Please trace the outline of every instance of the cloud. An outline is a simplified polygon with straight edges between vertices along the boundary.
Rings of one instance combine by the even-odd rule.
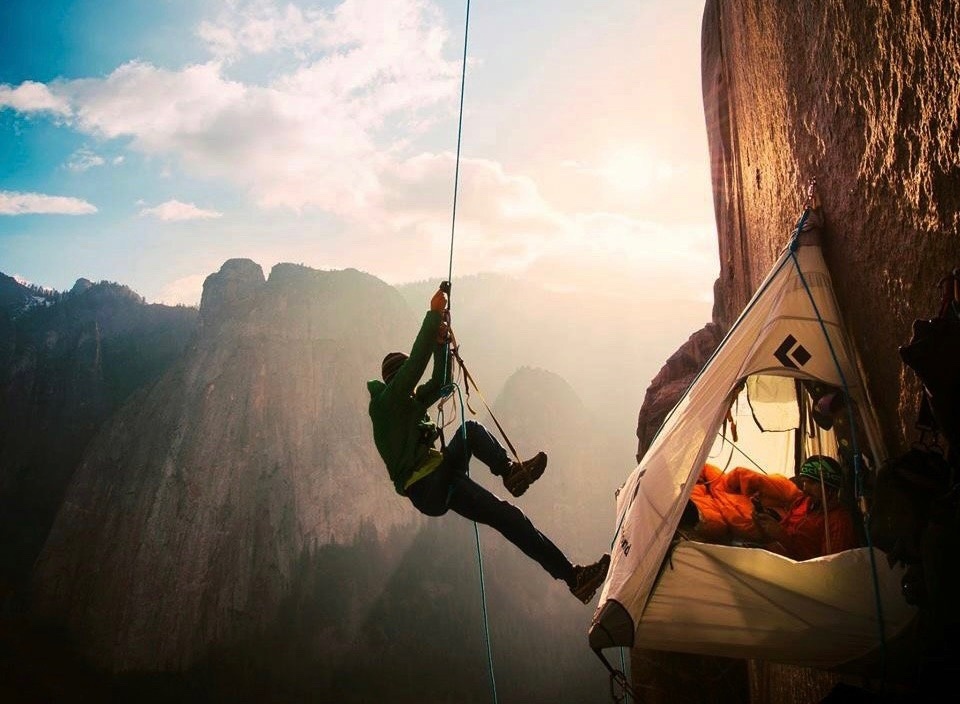
[[[171,305],[181,305],[194,306],[199,305],[204,281],[208,278],[206,274],[192,274],[172,281],[165,285],[157,298],[156,302]]]
[[[83,172],[106,163],[104,158],[96,154],[88,147],[84,146],[74,152],[68,159],[65,165],[67,169],[76,172]]]
[[[383,197],[378,207],[368,211],[369,221],[356,229],[370,233],[366,238],[352,237],[335,265],[369,268],[388,281],[397,282],[433,278],[445,273],[452,244],[456,276],[493,272],[524,276],[554,288],[577,291],[587,295],[600,294],[657,300],[712,300],[712,284],[717,275],[715,232],[711,226],[678,226],[606,212],[567,214],[544,198],[533,179],[507,172],[500,163],[482,159],[462,159],[455,229],[451,230],[455,157],[449,153],[419,155],[397,163],[383,173]],[[330,243],[324,243],[323,257],[331,257]]]
[[[233,57],[245,53],[258,54],[285,48],[292,49],[316,42],[324,31],[324,25],[329,23],[327,12],[313,10],[302,10],[291,3],[282,8],[270,3],[248,4],[241,9],[230,8],[222,12],[216,20],[202,22],[197,31],[198,36],[205,41],[210,51],[219,57]]]
[[[164,221],[180,221],[200,219],[210,219],[222,217],[223,213],[214,210],[202,209],[191,203],[186,203],[173,199],[153,207],[140,209],[140,216],[152,216]]]
[[[26,112],[58,107],[66,123],[82,133],[101,139],[126,139],[133,151],[170,160],[198,177],[228,181],[246,190],[259,205],[294,210],[317,209],[350,219],[380,199],[380,174],[402,147],[394,128],[401,127],[407,136],[452,113],[459,81],[459,63],[443,58],[446,35],[438,9],[422,0],[347,0],[331,11],[298,9],[291,5],[230,3],[219,21],[202,25],[200,33],[219,54],[212,60],[172,70],[137,61],[122,64],[105,77],[52,82],[48,85],[25,83],[7,93],[19,96],[14,108]],[[264,85],[229,77],[229,57],[268,50],[294,52],[294,61]]]
[[[563,166],[600,179],[608,187],[622,191],[634,197],[638,194],[650,190],[652,186],[676,181],[685,175],[685,169],[670,159],[658,155],[653,149],[638,145],[621,145],[600,158],[599,164],[586,164],[574,161],[563,161]]]
[[[56,196],[37,193],[25,193],[10,191],[0,191],[0,215],[51,214],[78,215],[96,213],[98,208],[84,200],[72,197]]]
[[[576,216],[564,242],[559,241],[530,267],[525,275],[547,286],[559,286],[587,294],[598,293],[670,305],[677,300],[712,301],[712,288],[719,271],[716,256],[716,235],[712,226],[667,224],[611,213],[591,213]]]
[[[215,57],[230,60],[245,55],[287,51],[301,57],[309,57],[328,52],[359,48],[361,54],[377,53],[394,54],[398,46],[412,47],[410,39],[415,37],[429,44],[428,50],[432,50],[445,41],[445,31],[441,28],[442,16],[433,4],[419,0],[393,0],[387,4],[380,0],[346,0],[331,10],[310,8],[302,9],[291,2],[281,6],[274,2],[259,0],[252,2],[230,3],[215,20],[202,22],[196,31]]]
[[[512,271],[520,270],[572,226],[572,221],[557,211],[542,198],[535,183],[527,177],[508,174],[498,162],[482,159],[462,159],[460,166],[458,204],[453,235],[458,254],[469,268],[477,270]],[[365,227],[374,231],[402,233],[397,242],[409,247],[450,247],[455,157],[450,153],[431,154],[427,152],[392,165],[382,173],[382,199],[365,214],[369,219]]]
[[[49,112],[58,115],[68,116],[71,112],[68,101],[63,96],[57,95],[45,84],[32,81],[26,81],[16,87],[12,87],[6,84],[0,84],[0,108],[8,107],[20,112]]]

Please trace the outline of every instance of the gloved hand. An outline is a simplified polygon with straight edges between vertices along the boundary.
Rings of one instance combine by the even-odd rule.
[[[438,344],[443,344],[449,342],[452,337],[452,332],[448,320],[445,319],[440,325],[436,340]]]

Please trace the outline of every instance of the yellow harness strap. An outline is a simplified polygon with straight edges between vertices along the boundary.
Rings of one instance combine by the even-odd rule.
[[[434,448],[429,448],[427,457],[424,461],[413,473],[404,485],[404,492],[413,484],[435,471],[442,461],[443,457],[442,453]]]

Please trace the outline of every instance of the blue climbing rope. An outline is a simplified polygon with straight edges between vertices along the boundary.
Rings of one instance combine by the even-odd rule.
[[[811,196],[796,225],[788,245],[789,256],[784,258],[754,295],[752,299],[687,388],[687,393],[705,372],[730,337],[783,267],[790,263],[795,267],[813,309],[840,378],[851,430],[855,488],[859,500],[863,495],[863,480],[861,468],[861,457],[849,386],[835,348],[806,278],[799,264],[796,253],[799,246],[799,238],[813,209],[812,200],[813,183],[811,183]],[[887,654],[883,611],[875,556],[870,533],[870,515],[868,511],[863,514],[863,521],[870,561],[880,643],[881,670],[885,675]],[[618,518],[611,548],[615,546],[626,517],[639,489],[639,481],[632,496],[626,503],[622,513]],[[656,434],[661,432],[675,411],[676,406],[664,419]]]
[[[460,98],[458,116],[457,146],[456,151],[454,186],[451,225],[451,244],[449,254],[448,273],[447,282],[452,280],[453,261],[456,213],[458,196],[459,174],[462,135],[463,113],[465,90],[465,79],[467,59],[468,37],[470,10],[470,0],[466,0],[466,9],[462,62]]]
[[[808,205],[799,221],[790,244],[790,259],[793,263],[816,316],[841,381],[841,385],[850,425],[854,472],[854,484],[856,497],[859,503],[863,496],[863,481],[861,469],[861,458],[852,401],[847,380],[825,323],[814,298],[808,282],[797,260],[796,251],[799,245],[799,235],[812,208]],[[880,645],[881,673],[886,674],[886,659],[887,655],[883,608],[875,557],[870,532],[870,514],[867,510],[862,516],[865,535],[870,558],[871,574],[875,600]]]
[[[624,677],[626,678],[626,669],[625,652],[625,648],[621,647],[619,648],[620,654],[621,672],[624,673]],[[630,691],[624,691],[624,695],[623,700],[624,704],[627,704],[629,701],[634,700],[630,695]]]
[[[452,210],[447,281],[448,314],[452,299],[452,290],[449,285],[452,279],[456,216],[459,186],[459,172],[461,152],[463,116],[470,12],[470,0],[466,1],[460,94]],[[477,522],[473,521],[475,536],[481,599],[482,612],[488,667],[493,703],[498,704],[498,698],[494,670],[482,556],[479,528]],[[450,363],[450,345],[448,344],[445,351],[444,368],[444,397],[456,389],[459,401],[461,421],[460,430],[465,444],[467,439],[464,412],[465,404],[459,385],[447,383]],[[438,421],[439,428],[443,427],[441,409]]]

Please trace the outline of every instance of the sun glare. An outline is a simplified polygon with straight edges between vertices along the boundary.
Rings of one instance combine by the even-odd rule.
[[[616,149],[610,152],[603,158],[597,171],[608,186],[622,192],[634,192],[647,190],[657,182],[667,179],[674,170],[669,164],[658,159],[649,149],[639,146],[630,146]]]

